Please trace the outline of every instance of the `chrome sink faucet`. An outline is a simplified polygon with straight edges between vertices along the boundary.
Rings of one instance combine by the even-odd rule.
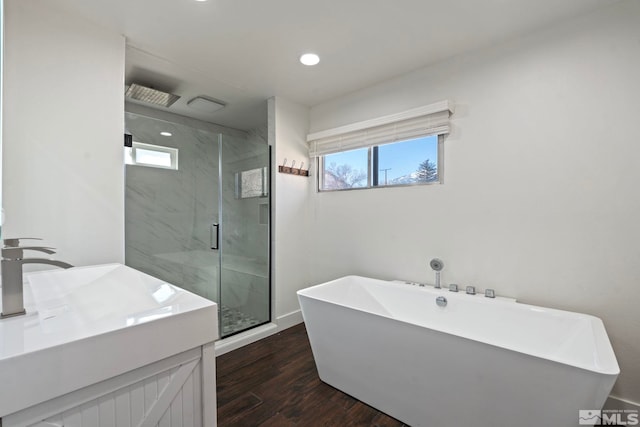
[[[62,268],[71,268],[73,266],[65,262],[43,258],[24,258],[23,250],[30,250],[42,252],[48,254],[55,254],[55,249],[41,246],[20,246],[20,241],[25,239],[5,239],[5,245],[1,251],[2,256],[1,263],[2,312],[0,318],[10,317],[25,314],[23,292],[23,270],[22,268],[24,264],[42,264],[51,265]],[[33,240],[42,240],[40,239],[30,239]]]

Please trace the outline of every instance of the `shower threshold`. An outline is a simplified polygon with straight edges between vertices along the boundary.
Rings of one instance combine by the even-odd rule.
[[[250,344],[274,334],[277,333],[278,329],[277,325],[273,322],[269,322],[221,339],[215,342],[215,349],[216,357]]]

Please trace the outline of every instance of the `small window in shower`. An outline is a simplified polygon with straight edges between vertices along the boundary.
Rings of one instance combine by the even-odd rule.
[[[178,149],[174,148],[137,142],[133,142],[132,147],[125,147],[125,164],[160,168],[178,170]]]

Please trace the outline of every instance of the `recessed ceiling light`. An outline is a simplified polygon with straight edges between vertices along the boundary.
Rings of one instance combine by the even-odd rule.
[[[311,53],[305,53],[307,54],[303,54],[300,58],[300,62],[305,65],[310,66],[312,66],[318,64],[320,60],[319,56],[315,54]]]
[[[160,132],[160,135],[168,137],[172,136],[172,133],[171,132],[163,131],[164,132]]]

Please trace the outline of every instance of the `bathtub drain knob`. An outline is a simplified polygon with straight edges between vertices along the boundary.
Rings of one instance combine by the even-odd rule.
[[[445,307],[447,304],[447,300],[445,297],[441,296],[440,296],[436,298],[436,304],[440,307]]]

